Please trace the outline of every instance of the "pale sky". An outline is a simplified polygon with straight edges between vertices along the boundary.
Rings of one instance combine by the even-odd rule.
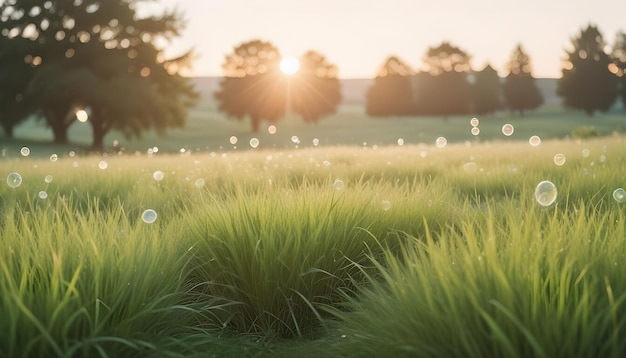
[[[422,67],[422,58],[428,48],[447,40],[472,55],[472,69],[481,69],[488,62],[503,75],[505,64],[517,43],[521,43],[531,59],[535,77],[560,77],[561,61],[570,45],[570,40],[590,23],[598,26],[608,44],[613,44],[617,31],[626,31],[626,0],[376,0],[158,0],[153,7],[179,8],[188,22],[182,36],[169,45],[166,53],[177,54],[193,48],[197,55],[191,76],[223,76],[221,66],[225,55],[232,52],[234,46],[253,39],[269,41],[278,47],[283,55],[300,56],[308,50],[317,50],[338,67],[340,78],[372,78],[388,55],[397,55],[415,69]]]

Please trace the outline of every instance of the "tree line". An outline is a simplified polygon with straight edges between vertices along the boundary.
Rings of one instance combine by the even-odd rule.
[[[193,54],[188,52],[174,58],[164,58],[162,43],[179,36],[184,24],[180,13],[173,11],[142,17],[135,11],[140,3],[154,0],[4,0],[0,6],[0,125],[7,136],[11,137],[16,126],[33,115],[51,128],[56,143],[67,143],[69,127],[87,114],[92,130],[93,148],[102,151],[104,136],[114,129],[130,137],[139,136],[148,129],[162,134],[166,129],[184,126],[188,110],[197,100],[198,96],[189,79],[181,76],[180,70],[190,65]],[[505,108],[522,113],[540,106],[543,100],[532,75],[530,59],[521,46],[516,47],[506,67],[509,74],[502,80],[489,64],[479,71],[472,71],[469,54],[447,41],[429,49],[423,58],[424,69],[418,73],[398,57],[391,56],[383,64],[367,93],[366,111],[373,116],[432,114],[444,116],[469,113],[486,114]],[[292,76],[284,75],[279,68],[281,53],[270,41],[254,40],[239,44],[224,58],[223,69],[225,74],[215,95],[220,110],[230,117],[250,120],[252,131],[258,131],[263,120],[274,124],[291,112],[311,124],[334,112],[341,100],[338,68],[321,53],[311,50],[300,56],[300,72]],[[626,101],[626,35],[620,32],[610,52],[598,28],[590,25],[572,40],[572,49],[567,51],[558,85],[558,94],[563,97],[565,106],[582,110],[591,115],[598,111],[607,111],[619,96]]]

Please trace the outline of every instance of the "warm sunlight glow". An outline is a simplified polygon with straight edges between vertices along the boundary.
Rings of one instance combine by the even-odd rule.
[[[297,58],[289,56],[285,57],[283,57],[280,63],[280,69],[284,74],[291,75],[295,74],[299,69],[300,66],[299,61]]]

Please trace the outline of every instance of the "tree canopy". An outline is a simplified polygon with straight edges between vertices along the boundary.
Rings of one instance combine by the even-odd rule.
[[[477,114],[491,114],[501,108],[501,87],[500,78],[498,75],[496,70],[488,64],[482,70],[475,73],[474,76],[474,81],[472,90],[474,110]]]
[[[622,32],[618,32],[616,36],[615,42],[613,46],[611,54],[612,62],[609,66],[609,71],[618,77],[618,81],[620,94],[623,105],[626,106],[626,33]]]
[[[531,110],[540,106],[543,102],[543,97],[540,92],[532,75],[532,70],[530,58],[524,51],[521,45],[517,45],[512,54],[505,68],[510,72],[505,79],[503,86],[503,92],[507,107],[513,111],[518,111],[522,116],[525,110]]]
[[[376,116],[407,115],[412,113],[414,105],[413,104],[414,98],[413,93],[411,76],[413,72],[410,66],[396,56],[390,56],[381,67],[373,83],[368,89],[366,99],[366,110],[369,115]]]
[[[600,32],[596,26],[590,25],[585,29],[583,29],[578,37],[572,39],[572,50],[567,51],[567,58],[562,69],[562,77],[558,82],[558,94],[564,98],[564,103],[566,107],[583,110],[589,115],[593,115],[595,111],[606,112],[615,102],[618,92],[618,85],[617,78],[609,69],[612,60],[605,50],[606,45]]]

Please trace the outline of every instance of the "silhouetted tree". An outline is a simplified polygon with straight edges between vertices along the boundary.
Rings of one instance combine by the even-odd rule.
[[[478,114],[491,114],[501,108],[501,82],[496,70],[488,64],[484,68],[484,69],[474,74],[474,81],[472,91],[474,107],[474,111]]]
[[[467,72],[471,70],[470,57],[465,51],[444,41],[439,47],[430,47],[423,59],[427,75],[419,76],[418,101],[421,113],[436,114],[446,116],[456,114],[463,114],[469,112],[471,100],[471,86],[467,77]]]
[[[584,110],[590,117],[596,111],[606,112],[615,102],[618,92],[618,85],[617,78],[609,70],[611,59],[604,49],[606,45],[600,32],[597,27],[589,25],[586,29],[582,30],[579,37],[572,39],[573,49],[567,53],[568,57],[562,70],[562,77],[558,82],[558,94],[564,98],[564,103],[566,107]]]
[[[506,64],[506,68],[509,72],[504,81],[503,88],[503,92],[507,108],[513,111],[517,111],[523,116],[525,110],[531,110],[536,108],[543,104],[543,97],[536,84],[535,78],[532,75],[532,71],[530,58],[523,50],[522,46],[518,45],[513,52],[508,63]]]
[[[377,76],[367,92],[367,99],[366,110],[369,115],[376,116],[405,115],[412,113],[413,109],[413,93],[411,79],[412,70],[408,65],[397,57],[391,55],[379,69]]]
[[[30,39],[33,53],[25,57],[37,69],[26,86],[24,102],[30,109],[39,111],[52,129],[57,142],[67,142],[67,129],[75,121],[74,110],[77,106],[90,107],[92,114],[89,120],[93,133],[93,148],[100,151],[103,147],[103,138],[111,130],[118,130],[129,136],[138,136],[145,130],[154,129],[160,134],[167,128],[183,126],[186,115],[186,110],[194,101],[197,95],[187,80],[178,74],[179,69],[187,64],[189,53],[174,59],[164,59],[163,54],[156,44],[157,40],[177,37],[183,24],[178,13],[171,12],[145,17],[138,16],[136,9],[142,3],[150,0],[69,1],[65,0],[51,0],[43,3],[25,0],[16,0],[0,4],[3,28],[15,29],[24,38]],[[11,40],[13,30],[1,33]]]
[[[254,40],[237,45],[231,54],[227,55],[222,66],[226,75],[220,84],[220,89],[216,92],[215,97],[219,103],[219,110],[230,116],[240,120],[249,115],[253,132],[258,132],[260,124],[264,119],[270,122],[276,122],[286,114],[287,78],[280,72],[279,65],[281,58],[280,52],[273,44],[259,40]]]
[[[316,123],[321,117],[335,113],[338,105],[341,100],[341,92],[340,83],[337,77],[338,72],[336,66],[332,64],[322,55],[314,51],[307,51],[300,59],[300,67],[298,73],[289,79],[290,103],[292,111],[301,115],[305,122],[311,122]]]
[[[616,36],[615,44],[613,46],[611,56],[612,62],[609,66],[609,71],[618,77],[619,91],[623,105],[626,107],[626,37],[626,33],[620,31]]]

